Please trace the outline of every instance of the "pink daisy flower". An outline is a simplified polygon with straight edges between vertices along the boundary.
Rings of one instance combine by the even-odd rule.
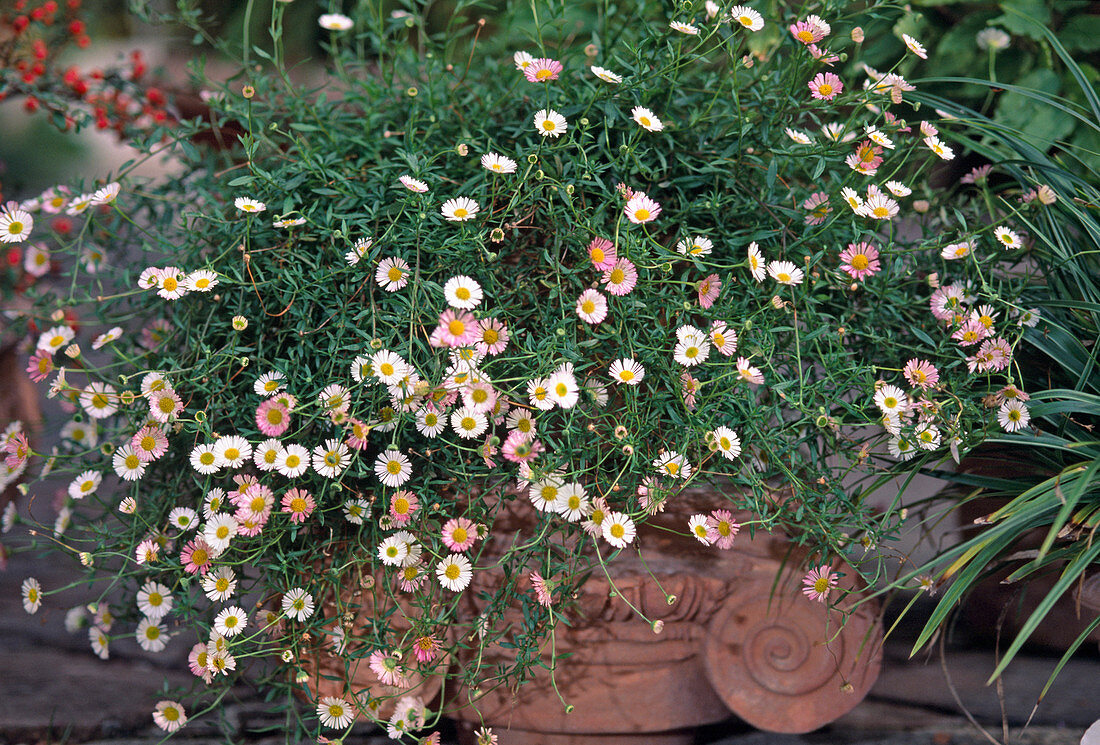
[[[618,258],[611,269],[605,271],[601,280],[607,287],[607,291],[613,295],[622,296],[631,292],[636,285],[638,276],[634,264],[625,258]]]
[[[32,381],[36,383],[44,381],[55,369],[51,352],[44,349],[36,351],[29,359],[26,371]]]
[[[826,73],[819,73],[807,84],[810,90],[813,98],[820,100],[832,101],[835,97],[843,91],[843,83],[837,75],[831,72]]]
[[[951,338],[957,340],[961,346],[969,346],[977,343],[986,338],[989,334],[988,328],[977,319],[969,318],[953,333]]]
[[[957,316],[961,316],[965,310],[964,293],[962,286],[953,284],[936,288],[930,299],[930,311],[936,319],[947,322],[953,322]]]
[[[902,371],[904,376],[911,386],[923,389],[929,389],[937,383],[939,378],[939,373],[936,367],[930,361],[913,358],[907,362]]]
[[[255,415],[255,421],[261,433],[268,437],[276,437],[286,432],[290,425],[290,417],[287,408],[273,399],[267,399],[258,406]]]
[[[808,21],[800,21],[790,26],[789,30],[794,38],[805,45],[814,44],[824,39],[827,34],[819,25],[815,24]]]
[[[409,686],[404,667],[400,663],[400,657],[394,652],[385,652],[381,650],[376,650],[370,656],[368,660],[371,671],[378,677],[380,682],[384,685],[402,688]]]
[[[415,494],[406,490],[400,490],[392,495],[390,499],[389,514],[395,525],[399,526],[403,526],[408,524],[419,507],[419,500]]]
[[[429,341],[434,347],[455,347],[470,346],[476,343],[477,339],[476,335],[479,325],[473,314],[467,311],[448,308],[440,315],[439,324],[432,334]]]
[[[508,435],[502,447],[502,455],[507,461],[515,463],[524,463],[529,462],[536,458],[543,450],[541,442],[534,438],[533,434],[522,432],[518,430],[512,430]]]
[[[161,428],[148,425],[138,430],[131,439],[131,447],[136,455],[144,462],[148,463],[157,460],[165,454],[168,448],[168,439]]]
[[[537,571],[530,574],[530,580],[538,601],[542,605],[546,607],[550,607],[552,602],[551,594],[546,581]]]
[[[608,306],[606,298],[596,290],[590,288],[581,293],[576,304],[576,313],[585,322],[593,325],[598,324],[604,320],[608,313]]]
[[[728,328],[726,322],[719,320],[714,320],[708,332],[708,334],[712,345],[719,354],[728,357],[733,355],[737,349],[738,338],[736,332]]]
[[[717,298],[720,292],[721,286],[721,282],[717,274],[712,274],[697,283],[696,287],[700,306],[704,309],[709,309]]]
[[[643,192],[635,192],[630,198],[624,208],[624,214],[633,224],[641,224],[650,222],[656,219],[659,215],[661,211],[661,206],[657,202],[650,198]]]
[[[499,443],[499,439],[490,431],[483,443],[479,448],[486,468],[495,468],[496,462],[493,458],[497,452],[496,443]]]
[[[452,552],[463,552],[472,548],[477,539],[476,525],[470,519],[459,517],[450,520],[444,524],[441,533],[442,541]]]
[[[440,654],[441,648],[440,642],[433,636],[429,635],[418,637],[413,644],[413,649],[414,655],[419,663],[430,663],[436,659]]]
[[[288,490],[283,496],[281,502],[283,512],[288,514],[292,523],[299,524],[304,522],[316,507],[316,503],[308,491],[295,487]]]
[[[604,271],[612,268],[617,258],[617,251],[613,244],[607,239],[600,237],[595,237],[590,243],[587,250],[589,257],[592,262],[595,269]]]
[[[803,202],[802,207],[810,212],[803,219],[807,225],[818,225],[824,222],[827,216],[831,211],[828,196],[825,192],[816,192]]]
[[[486,355],[494,356],[504,351],[510,339],[509,333],[505,324],[496,318],[484,318],[479,321],[475,333],[477,340],[476,346],[479,353]]]
[[[366,449],[369,443],[369,435],[370,431],[366,423],[358,419],[350,418],[347,423],[349,434],[345,437],[345,442],[349,448],[360,450]]]
[[[696,403],[696,395],[700,387],[700,381],[696,379],[688,372],[684,371],[680,376],[681,391],[686,408],[690,411],[694,410]]]
[[[823,565],[809,571],[803,579],[803,594],[810,599],[825,602],[830,591],[837,586],[839,576],[832,572],[829,566]]]
[[[850,243],[840,256],[841,264],[840,268],[855,280],[862,280],[880,271],[879,252],[873,245],[865,242],[860,243]]]
[[[200,574],[205,575],[211,568],[214,551],[203,538],[195,538],[188,542],[181,551],[180,561],[185,571],[190,574]]]
[[[735,537],[740,529],[740,525],[733,520],[731,511],[726,510],[714,510],[707,519],[707,537],[709,542],[721,549],[728,549],[732,547]]]
[[[557,80],[563,68],[562,64],[558,61],[548,58],[537,58],[530,61],[523,71],[526,78],[529,82],[536,83],[542,83]]]

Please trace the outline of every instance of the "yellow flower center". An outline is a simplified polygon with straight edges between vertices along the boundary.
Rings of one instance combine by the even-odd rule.
[[[633,372],[629,369],[625,369],[620,372],[620,379],[626,382],[633,380],[635,376]]]
[[[461,286],[455,290],[455,296],[459,299],[465,301],[470,299],[471,295],[470,291],[467,287]]]
[[[594,263],[600,263],[604,262],[606,254],[602,249],[598,248],[594,248],[591,252],[590,257]]]
[[[536,72],[535,76],[538,81],[543,81],[551,77],[552,71],[545,69],[541,69]]]
[[[869,261],[866,255],[862,254],[857,254],[851,258],[851,265],[853,269],[861,271],[869,268]]]
[[[449,332],[454,336],[462,336],[465,332],[465,323],[457,318],[449,322],[448,327]]]
[[[473,417],[468,416],[461,419],[460,425],[463,430],[470,431],[475,430],[477,422]]]
[[[645,208],[640,208],[635,211],[635,218],[640,221],[646,221],[650,216],[650,211]]]
[[[20,221],[12,221],[9,225],[8,230],[10,234],[15,235],[20,235],[23,231],[23,223]]]
[[[547,119],[542,122],[542,126],[544,130],[548,131],[554,131],[556,128],[556,124],[551,120]]]
[[[459,527],[454,530],[452,534],[452,541],[455,543],[461,544],[466,542],[468,538],[468,531],[464,528]]]
[[[163,278],[163,289],[171,292],[176,290],[178,286],[178,283],[176,279],[170,276]]]
[[[401,469],[401,465],[397,460],[391,460],[387,462],[386,468],[388,472],[392,475],[396,475],[400,473]]]
[[[454,217],[462,218],[468,216],[469,212],[466,208],[459,208],[455,209],[453,213]]]
[[[105,394],[97,393],[92,398],[92,407],[98,409],[109,407],[109,401]]]
[[[582,304],[582,312],[589,315],[593,314],[595,310],[595,303],[591,300],[585,300]]]
[[[623,525],[619,523],[615,523],[617,524],[612,525],[609,531],[614,538],[619,539],[623,538],[625,534],[625,529]]]
[[[227,460],[232,461],[237,460],[241,456],[240,450],[234,447],[230,447],[225,450],[225,456]]]
[[[461,573],[461,568],[456,564],[449,564],[445,571],[445,575],[448,579],[453,581],[458,579]]]
[[[140,467],[141,461],[136,454],[131,454],[125,457],[124,465],[129,469],[136,469]]]

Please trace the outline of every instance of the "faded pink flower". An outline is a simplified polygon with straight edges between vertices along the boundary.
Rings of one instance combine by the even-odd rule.
[[[551,595],[545,579],[537,572],[530,573],[530,579],[538,601],[542,605],[550,608],[552,601]]]
[[[562,64],[556,60],[548,58],[537,58],[531,60],[525,67],[523,71],[526,78],[529,82],[536,83],[543,83],[557,80],[563,68]]]
[[[611,269],[605,271],[601,280],[607,287],[607,291],[613,295],[622,296],[630,293],[636,285],[638,276],[635,265],[626,258],[618,258]]]
[[[611,269],[614,265],[617,258],[617,252],[615,246],[607,239],[600,237],[594,237],[590,243],[587,250],[590,259],[597,270],[604,271]]]
[[[803,594],[812,600],[816,600],[824,603],[831,589],[836,588],[838,581],[838,575],[832,572],[829,566],[823,565],[809,571],[803,579]]]
[[[699,304],[704,309],[709,309],[717,298],[720,292],[722,284],[717,274],[711,274],[696,284]]]
[[[877,273],[880,269],[879,252],[872,244],[865,242],[850,243],[840,256],[841,264],[840,268],[855,280],[862,280]]]
[[[290,426],[290,415],[288,409],[274,399],[266,399],[258,406],[255,415],[255,419],[258,429],[267,437],[276,437],[285,433]]]
[[[813,98],[820,100],[832,101],[835,97],[843,91],[843,83],[837,75],[831,72],[826,73],[818,73],[808,84]]]
[[[936,367],[930,361],[913,358],[908,361],[902,371],[904,376],[911,386],[923,389],[929,389],[937,383],[939,378],[939,373]]]
[[[450,520],[444,524],[441,533],[442,541],[452,552],[463,552],[472,548],[477,539],[477,532],[475,523],[466,518],[461,517]]]

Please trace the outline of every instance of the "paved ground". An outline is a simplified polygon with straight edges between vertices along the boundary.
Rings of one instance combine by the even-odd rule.
[[[946,659],[950,685],[938,657],[908,659],[908,643],[892,640],[886,647],[884,672],[865,702],[827,728],[802,737],[757,732],[734,720],[699,731],[696,742],[717,745],[970,745],[1006,743],[1002,723],[1010,728],[1008,742],[1017,745],[1078,745],[1086,728],[1100,717],[1100,662],[1094,650],[1069,663],[1034,714],[1035,701],[1057,659],[1033,654],[1020,657],[1004,677],[1002,693],[983,685],[993,667],[993,652],[980,649],[949,649]],[[55,595],[37,616],[27,616],[20,605],[19,586],[23,578],[33,573],[47,587],[65,586],[77,575],[73,569],[23,553],[12,558],[8,570],[0,574],[0,744],[93,743],[97,745],[148,745],[161,739],[148,714],[166,675],[171,683],[188,683],[192,677],[180,666],[186,651],[181,645],[170,655],[147,656],[133,643],[114,644],[110,661],[102,662],[91,654],[85,633],[70,635],[63,628],[63,609],[83,598],[83,593],[72,591],[70,604]],[[243,692],[243,699],[224,708],[232,739],[226,740],[209,727],[190,726],[176,739],[195,745],[231,742],[246,745],[273,745],[284,740],[256,734],[278,727],[281,719],[271,714],[269,706]],[[381,745],[392,741],[366,728],[348,745]],[[988,738],[965,719],[951,692],[953,686],[968,712],[992,735]],[[454,743],[453,732],[445,730],[444,745]],[[1020,731],[1031,715],[1031,726]]]

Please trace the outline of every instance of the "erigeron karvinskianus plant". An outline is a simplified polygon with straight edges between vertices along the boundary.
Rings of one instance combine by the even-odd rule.
[[[249,69],[209,97],[213,122],[242,126],[239,149],[212,153],[190,144],[198,123],[168,133],[181,175],[146,184],[127,177],[57,250],[78,254],[90,240],[124,247],[131,255],[94,276],[73,264],[71,291],[40,299],[39,323],[60,308],[79,312],[87,341],[62,322],[35,337],[30,371],[75,412],[52,471],[71,474],[66,505],[75,524],[58,538],[116,581],[95,600],[97,612],[118,615],[114,626],[92,619],[92,645],[101,656],[123,634],[156,651],[173,634],[188,640],[192,672],[218,692],[255,657],[280,661],[268,685],[307,680],[301,661],[320,639],[345,667],[362,659],[386,687],[359,697],[322,696],[302,727],[342,730],[358,716],[386,716],[395,735],[418,728],[426,717],[417,682],[428,675],[496,686],[521,681],[538,658],[522,655],[506,670],[448,670],[440,663],[458,649],[513,638],[520,631],[455,611],[474,574],[497,569],[504,577],[485,607],[521,606],[534,640],[568,611],[574,589],[618,551],[638,551],[637,528],[690,485],[712,485],[714,507],[683,521],[682,531],[719,551],[735,545],[738,531],[783,531],[816,557],[804,580],[805,603],[838,599],[833,557],[860,558],[859,546],[896,533],[899,513],[876,514],[843,480],[893,459],[946,458],[970,448],[998,424],[981,399],[1011,383],[1021,276],[1000,272],[1027,248],[1009,226],[984,225],[966,203],[938,205],[927,174],[953,152],[937,132],[953,125],[907,106],[908,83],[896,74],[836,66],[857,48],[836,4],[808,18],[765,18],[751,7],[695,4],[667,18],[656,5],[633,19],[591,18],[591,46],[555,36],[563,9],[507,10],[499,26],[535,28],[542,44],[485,35],[457,13],[446,32],[406,39],[405,26],[379,14],[322,16],[332,67],[322,90],[298,88],[276,67]],[[348,581],[368,587],[388,611],[355,633],[318,607],[336,607]],[[500,557],[480,552],[502,508],[527,510],[532,526]],[[156,721],[171,732],[187,717],[163,701]],[[880,560],[869,556],[856,570],[869,579],[881,573]],[[13,436],[9,468],[29,455]],[[732,521],[734,508],[754,515],[745,526]],[[34,587],[33,612],[51,588]]]

